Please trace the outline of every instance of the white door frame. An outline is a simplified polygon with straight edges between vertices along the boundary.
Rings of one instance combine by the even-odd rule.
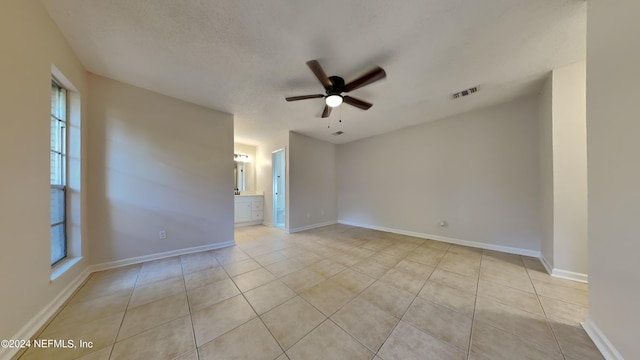
[[[286,215],[287,211],[286,200],[286,147],[283,147],[272,152],[272,226],[277,227],[284,229],[286,228]],[[274,167],[274,160],[277,155],[278,157],[281,152],[282,154],[282,174],[283,188],[282,193],[278,191],[277,173]],[[277,201],[278,197],[283,197],[284,216],[283,221],[281,227],[277,221]]]

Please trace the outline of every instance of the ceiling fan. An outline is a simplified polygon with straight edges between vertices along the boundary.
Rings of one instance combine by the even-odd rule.
[[[338,76],[327,76],[317,60],[311,60],[306,63],[325,89],[326,95],[321,94],[287,97],[285,101],[295,101],[308,99],[325,98],[325,106],[322,114],[322,118],[329,117],[332,108],[341,105],[343,102],[366,111],[374,104],[346,95],[342,95],[343,91],[347,93],[370,84],[386,77],[386,73],[381,67],[377,67],[356,79],[346,84],[343,78]]]

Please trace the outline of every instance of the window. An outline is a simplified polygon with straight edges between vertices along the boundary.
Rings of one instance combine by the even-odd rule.
[[[54,80],[52,80],[51,103],[51,123],[50,146],[50,172],[51,196],[50,200],[51,214],[51,266],[55,265],[67,256],[66,196],[67,188],[66,176],[67,166],[66,150],[67,146],[67,91],[63,88]]]

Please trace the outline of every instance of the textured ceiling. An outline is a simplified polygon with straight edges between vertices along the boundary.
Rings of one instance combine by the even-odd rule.
[[[486,106],[538,91],[542,80],[551,69],[585,59],[586,49],[586,2],[582,0],[323,0],[190,0],[42,0],[45,6],[86,68],[94,73],[211,108],[234,114],[236,142],[255,144],[280,132],[290,130],[335,143],[343,143]],[[316,99],[288,103],[283,99],[288,96],[323,93],[322,87],[304,62],[317,58],[328,75],[339,75],[349,81],[378,64],[387,71],[385,79],[349,94],[375,104],[367,111],[344,105],[334,110],[328,122],[320,117],[324,100]],[[454,101],[450,94],[477,85],[480,92]],[[330,134],[340,129],[346,133],[336,138]]]

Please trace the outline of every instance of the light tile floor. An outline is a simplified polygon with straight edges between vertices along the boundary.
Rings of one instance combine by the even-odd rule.
[[[587,313],[587,285],[550,277],[537,259],[341,225],[334,225],[292,235],[262,225],[236,229],[237,246],[176,257],[94,273],[43,331],[39,338],[92,341],[93,348],[59,349],[29,349],[20,359],[278,359],[403,359],[555,359],[576,360],[603,359],[580,325]]]

